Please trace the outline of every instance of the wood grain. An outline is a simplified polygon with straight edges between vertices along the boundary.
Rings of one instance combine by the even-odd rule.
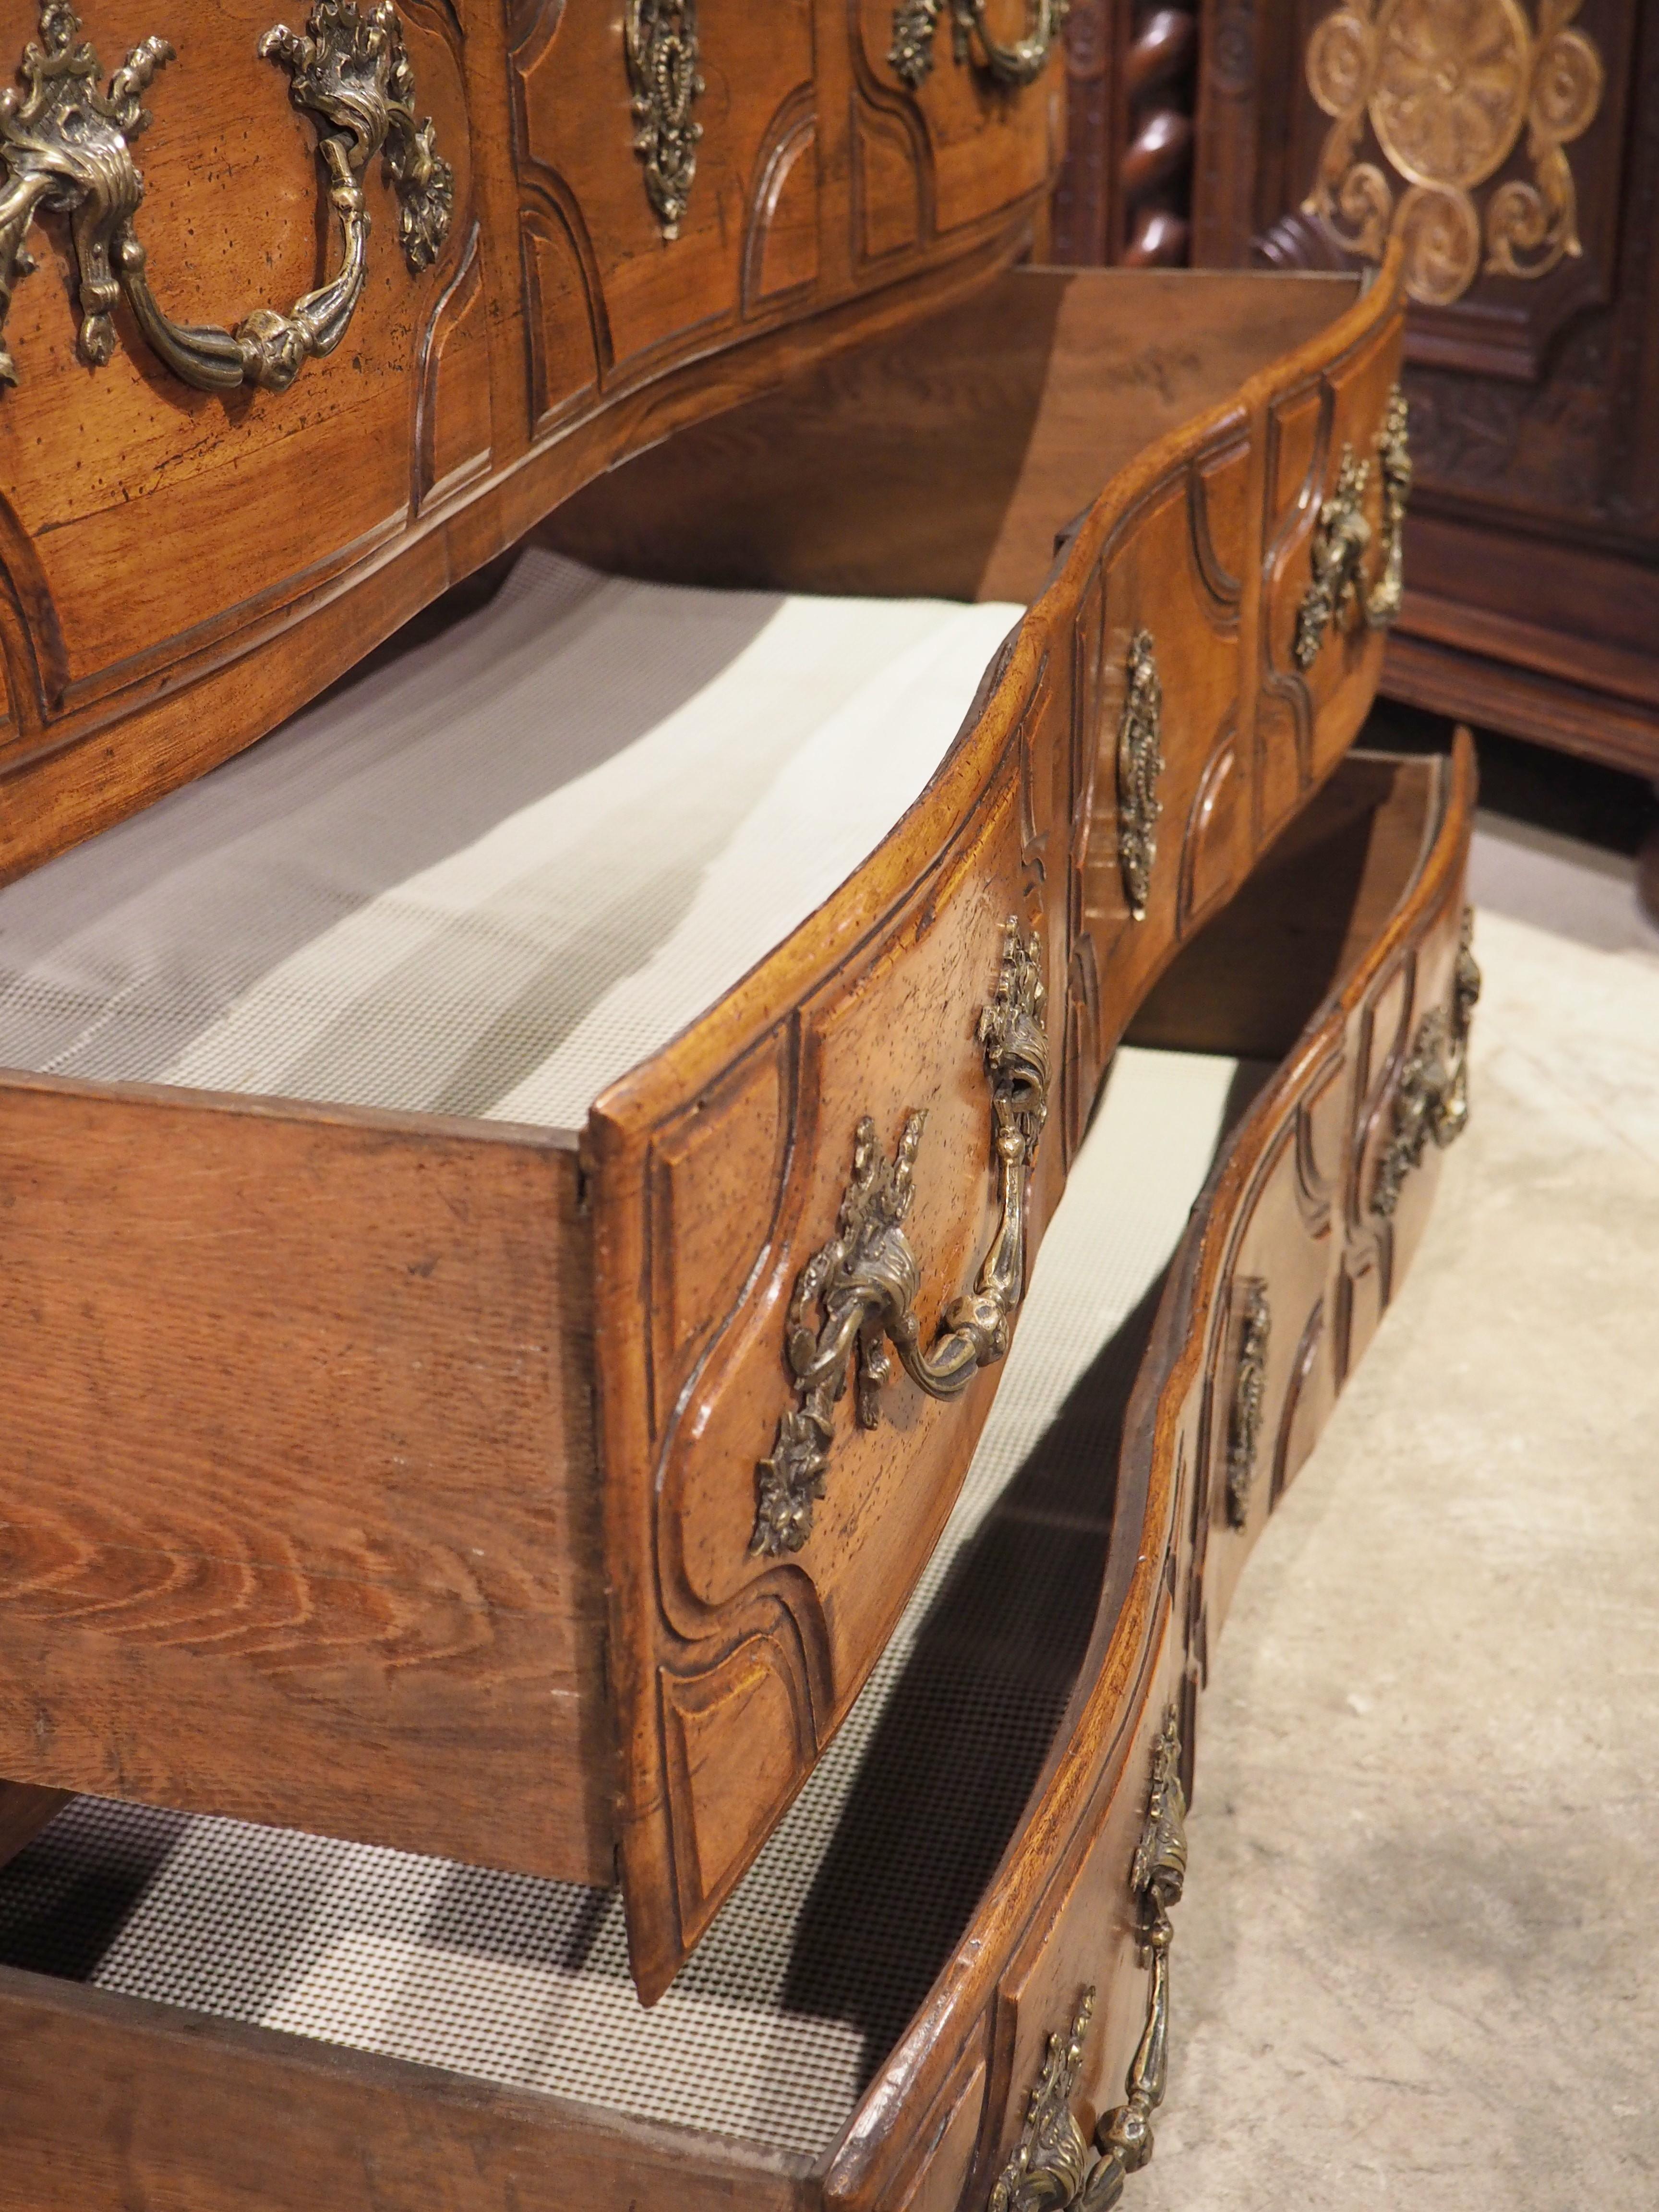
[[[612,1876],[604,1745],[585,1228],[572,1152],[535,1132],[295,1109],[134,1086],[116,1090],[11,1077],[0,1090],[0,1213],[7,1254],[0,1325],[9,1407],[0,1473],[0,1771],[15,1779],[230,1814],[599,1882]]]

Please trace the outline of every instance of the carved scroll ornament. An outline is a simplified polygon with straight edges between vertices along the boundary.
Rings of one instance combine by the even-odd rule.
[[[260,40],[258,52],[289,71],[293,103],[320,121],[317,150],[343,245],[337,274],[284,313],[260,308],[230,330],[176,324],[155,301],[133,222],[144,188],[129,146],[150,122],[140,97],[175,50],[158,36],[137,47],[100,92],[99,60],[68,0],[47,0],[40,15],[41,43],[27,46],[21,66],[27,93],[0,92],[0,332],[17,281],[35,266],[24,241],[38,210],[70,214],[77,273],[82,357],[96,368],[113,354],[112,308],[123,293],[148,343],[173,372],[198,389],[288,388],[306,359],[331,352],[343,337],[364,286],[370,221],[360,179],[377,154],[399,201],[399,239],[411,273],[423,270],[442,247],[452,220],[453,173],[435,152],[431,120],[416,122],[414,82],[398,15],[387,0],[362,13],[350,0],[317,0],[303,36],[279,24]],[[0,338],[0,381],[16,382],[16,366]]]
[[[836,1406],[846,1391],[849,1360],[857,1364],[859,1423],[872,1429],[879,1421],[879,1392],[894,1373],[890,1345],[905,1371],[930,1397],[959,1396],[978,1370],[1005,1355],[1025,1283],[1025,1195],[1048,1104],[1049,1068],[1040,939],[1023,940],[1017,918],[1009,918],[994,996],[982,1011],[977,1031],[991,1091],[993,1143],[1000,1176],[1000,1219],[972,1291],[951,1302],[934,1345],[924,1349],[915,1310],[921,1270],[903,1231],[926,1113],[908,1116],[892,1161],[882,1158],[872,1119],[864,1116],[855,1133],[853,1175],[842,1197],[836,1235],[805,1264],[798,1279],[787,1323],[786,1351],[798,1401],[780,1419],[772,1454],[757,1469],[757,1510],[750,1550],[775,1557],[799,1551],[811,1533],[814,1504],[823,1493]]]
[[[1381,1158],[1371,1200],[1372,1212],[1386,1218],[1395,1212],[1407,1173],[1422,1163],[1429,1140],[1443,1150],[1462,1133],[1468,1116],[1467,1049],[1474,1010],[1481,992],[1481,975],[1472,951],[1473,911],[1466,908],[1454,973],[1451,1008],[1432,1008],[1421,1018],[1402,1070],[1392,1107],[1393,1130]]]
[[[1333,118],[1303,212],[1322,222],[1341,249],[1377,261],[1391,233],[1404,240],[1406,289],[1425,305],[1447,306],[1468,289],[1483,266],[1488,274],[1536,279],[1580,251],[1574,178],[1565,148],[1588,129],[1601,106],[1605,71],[1596,46],[1576,23],[1582,0],[1536,0],[1536,30],[1519,0],[1344,0],[1316,27],[1306,52],[1307,81],[1318,106]],[[1490,192],[1482,212],[1474,196],[1513,155],[1524,130],[1530,177],[1511,176]],[[1368,121],[1380,161],[1364,144]]]
[[[933,69],[935,34],[941,15],[950,12],[953,58],[1005,87],[1019,88],[1033,82],[1044,70],[1068,14],[1070,0],[1028,0],[1028,29],[1024,38],[1008,43],[997,40],[988,22],[987,0],[899,0],[894,10],[889,63],[902,82],[913,91],[920,90]]]
[[[688,204],[703,126],[691,117],[692,104],[706,89],[698,68],[698,32],[696,0],[627,0],[624,24],[626,57],[633,91],[632,111],[636,128],[633,150],[643,163],[646,193],[665,240],[676,240]]]
[[[1126,902],[1133,920],[1145,920],[1156,852],[1155,826],[1163,809],[1156,788],[1164,764],[1161,746],[1162,689],[1152,635],[1142,629],[1132,639],[1127,661],[1126,690],[1119,725],[1116,764],[1119,859]]]
[[[1131,1873],[1131,1888],[1140,1911],[1142,1941],[1151,1957],[1152,1978],[1146,2023],[1126,2078],[1126,2102],[1104,2114],[1096,2129],[1094,2162],[1072,2108],[1097,1992],[1087,1989],[1067,2032],[1050,2035],[1042,2073],[1030,2094],[1021,2137],[991,2192],[988,2212],[1105,2212],[1120,2203],[1127,2175],[1146,2166],[1155,2148],[1151,2121],[1164,2094],[1169,2026],[1169,1952],[1173,1931],[1170,1913],[1182,1894],[1187,1862],[1184,1795],[1179,1776],[1181,1746],[1174,1711],[1167,1715],[1155,1753],[1148,1811]]]
[[[1236,1528],[1244,1528],[1254,1481],[1264,1405],[1267,1355],[1271,1332],[1271,1315],[1267,1285],[1254,1279],[1241,1285],[1242,1325],[1229,1427],[1226,1489],[1229,1524]]]
[[[1374,534],[1364,511],[1370,481],[1370,460],[1359,461],[1346,444],[1340,453],[1336,485],[1321,509],[1310,544],[1311,583],[1299,606],[1292,655],[1304,673],[1315,663],[1328,635],[1354,620],[1370,630],[1384,629],[1397,617],[1402,603],[1404,523],[1413,475],[1408,443],[1408,408],[1403,392],[1397,385],[1391,389],[1375,450],[1381,477],[1382,540],[1375,579],[1368,583],[1364,565]]]

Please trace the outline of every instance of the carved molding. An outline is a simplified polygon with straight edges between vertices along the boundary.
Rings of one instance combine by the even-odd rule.
[[[1407,292],[1423,305],[1446,306],[1463,296],[1480,273],[1534,280],[1582,252],[1574,177],[1565,148],[1589,129],[1601,106],[1606,76],[1599,49],[1576,21],[1582,0],[1535,0],[1535,24],[1520,0],[1465,0],[1455,9],[1438,0],[1343,0],[1316,26],[1305,54],[1307,83],[1320,108],[1332,118],[1303,212],[1322,226],[1340,250],[1376,262],[1393,234],[1405,242]],[[1478,196],[1522,145],[1529,173],[1509,177]]]

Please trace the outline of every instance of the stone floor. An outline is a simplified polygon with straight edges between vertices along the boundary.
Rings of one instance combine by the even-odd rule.
[[[1133,2212],[1334,2212],[1396,2205],[1427,2212],[1652,2212],[1659,2204],[1659,936],[1635,912],[1627,865],[1540,832],[1484,820],[1474,870],[1486,993],[1475,1022],[1470,1129],[1446,1161],[1437,1213],[1413,1271],[1316,1450],[1259,1546],[1222,1642],[1202,1718],[1188,1893],[1176,1917],[1172,2057],[1156,2158],[1133,2182]]]

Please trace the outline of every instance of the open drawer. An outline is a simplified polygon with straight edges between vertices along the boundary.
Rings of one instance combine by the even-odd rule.
[[[220,1820],[81,1798],[0,1875],[0,2206],[26,2212],[118,2212],[130,2203],[254,2212],[434,2204],[474,2212],[566,2201],[574,2172],[599,2212],[631,2205],[1109,2208],[1150,2152],[1170,2034],[1179,2034],[1179,1927],[1194,1735],[1188,1633],[1235,1534],[1225,1503],[1239,1267],[1261,1273],[1279,1303],[1299,1278],[1279,1247],[1313,1231],[1282,1215],[1277,1168],[1324,1113],[1334,1055],[1349,1063],[1346,1167],[1328,1154],[1328,1279],[1364,1219],[1375,1241],[1415,1226],[1449,1124],[1413,1119],[1412,1039],[1471,989],[1460,923],[1473,785],[1467,740],[1454,761],[1357,759],[1337,773],[1319,830],[1262,879],[1278,896],[1240,903],[1241,942],[1275,930],[1310,1018],[1276,1063],[1210,1049],[1123,1049],[1076,1164],[1000,1395],[935,1558],[840,1737],[659,2008],[647,2010],[628,1983],[619,1899],[609,1893]],[[1260,1408],[1261,1480],[1246,1492],[1246,1534],[1271,1501],[1267,1468],[1286,1420],[1304,1450],[1340,1374],[1312,1389],[1273,1339]],[[1279,984],[1226,1042],[1272,1050],[1294,995]],[[1201,1036],[1205,994],[1190,971],[1161,1012]],[[1320,901],[1306,928],[1307,854],[1318,849]]]
[[[1035,1255],[1120,1033],[1158,975],[1343,753],[1375,688],[1398,538],[1397,297],[1352,279],[1033,271],[842,369],[617,471],[561,523],[565,545],[624,574],[647,540],[669,584],[609,583],[533,547],[494,601],[435,626],[237,763],[2,892],[0,1167],[6,1262],[0,1286],[0,1774],[597,1886],[622,1878],[638,1987],[659,1994],[836,1733],[938,1540],[988,1411]],[[698,556],[675,518],[717,517]],[[794,798],[744,814],[750,786]]]

